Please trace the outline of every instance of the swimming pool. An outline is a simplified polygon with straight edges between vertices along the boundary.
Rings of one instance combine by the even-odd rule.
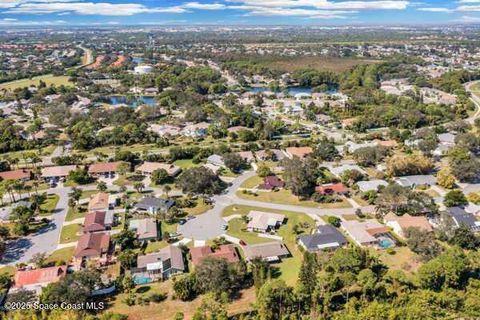
[[[379,246],[383,249],[391,248],[395,246],[395,242],[394,244],[393,240],[387,238],[383,238],[379,243]]]
[[[138,285],[151,283],[153,280],[151,278],[143,276],[134,276],[133,279],[134,283]]]

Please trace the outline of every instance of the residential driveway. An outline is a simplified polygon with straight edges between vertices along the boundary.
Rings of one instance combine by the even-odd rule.
[[[56,250],[59,240],[61,231],[68,209],[68,193],[70,192],[70,188],[58,188],[48,190],[48,192],[57,194],[60,198],[56,208],[52,216],[53,219],[49,225],[38,232],[38,233],[7,243],[7,248],[2,260],[0,262],[0,266],[9,265],[14,265],[18,263],[26,263],[37,253],[42,253],[44,252],[48,254]]]

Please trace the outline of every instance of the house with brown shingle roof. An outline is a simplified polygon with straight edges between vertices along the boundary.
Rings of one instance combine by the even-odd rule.
[[[129,225],[129,229],[135,231],[138,239],[142,241],[154,240],[158,238],[158,227],[155,219],[151,218],[141,219],[131,220]]]
[[[103,175],[104,176],[114,176],[117,172],[119,170],[119,166],[123,163],[121,162],[112,162],[108,163],[96,163],[89,166],[88,171],[89,174],[96,177]]]
[[[207,257],[213,257],[221,259],[226,259],[228,262],[233,263],[240,261],[240,258],[236,250],[235,246],[231,245],[221,245],[214,251],[210,246],[196,247],[190,249],[190,253],[193,265],[197,266]]]
[[[261,243],[262,244],[249,245],[242,247],[244,251],[245,255],[245,259],[248,261],[258,258],[268,262],[276,262],[281,260],[281,259],[290,255],[290,253],[288,249],[283,242],[273,241],[275,242]]]
[[[388,213],[384,218],[386,225],[392,228],[394,232],[403,238],[405,237],[404,233],[406,229],[411,227],[420,229],[424,231],[431,232],[433,231],[433,228],[426,217],[422,216],[413,216],[406,214],[402,216],[398,216],[393,213]]]
[[[305,157],[313,152],[313,149],[310,147],[290,147],[285,149],[285,151],[289,158],[297,157],[301,159],[305,158]]]
[[[106,217],[106,212],[104,211],[95,211],[88,213],[85,217],[83,231],[84,233],[93,232],[106,231],[107,227],[105,223]]]
[[[88,204],[88,211],[107,211],[109,208],[109,194],[104,192],[99,192],[92,196]]]
[[[103,232],[96,233],[86,233],[81,236],[78,242],[74,253],[74,257],[79,260],[101,260],[106,263],[106,259],[109,252],[110,244],[110,234]]]
[[[137,167],[136,171],[144,175],[150,175],[156,170],[162,169],[166,171],[167,172],[169,176],[174,177],[178,175],[181,171],[181,168],[173,164],[162,163],[156,162],[144,162],[143,164],[138,167]]]

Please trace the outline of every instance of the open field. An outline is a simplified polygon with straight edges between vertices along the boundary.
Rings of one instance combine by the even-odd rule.
[[[178,299],[172,299],[174,293],[172,287],[172,281],[159,282],[135,287],[133,292],[138,296],[148,296],[154,293],[168,293],[168,299],[159,303],[151,303],[147,305],[139,305],[129,306],[122,302],[126,298],[127,294],[123,293],[116,296],[109,303],[109,308],[105,311],[110,312],[119,313],[127,315],[129,320],[134,320],[145,319],[143,320],[163,319],[167,320],[174,319],[175,314],[179,311],[184,313],[185,319],[192,319],[196,310],[201,304],[202,300],[202,296],[190,301],[184,302]],[[251,310],[251,304],[255,302],[255,292],[254,287],[246,290],[242,290],[238,299],[228,303],[227,308],[229,315],[236,315]]]
[[[0,84],[0,89],[12,90],[12,91],[18,88],[29,87],[33,85],[38,87],[41,81],[45,82],[47,86],[53,85],[58,86],[62,85],[71,87],[74,83],[69,82],[69,76],[55,76],[51,75],[38,76],[31,79],[23,79],[5,83]]]
[[[279,57],[277,58],[273,58],[262,60],[259,63],[271,69],[289,72],[294,72],[301,69],[313,69],[321,71],[342,72],[346,71],[359,64],[367,64],[378,63],[380,61],[368,59],[346,58],[324,57]]]

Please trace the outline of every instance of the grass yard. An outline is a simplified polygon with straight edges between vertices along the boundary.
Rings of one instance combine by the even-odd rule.
[[[147,297],[154,293],[168,293],[168,297],[165,301],[158,303],[151,303],[147,305],[139,305],[129,306],[122,302],[127,296],[126,292],[114,296],[110,302],[106,312],[120,313],[128,316],[128,319],[137,320],[135,319],[153,320],[162,319],[169,320],[174,319],[175,314],[179,311],[183,312],[186,319],[192,319],[197,308],[200,307],[203,298],[200,296],[191,301],[184,302],[178,299],[172,299],[174,293],[172,287],[172,280],[163,282],[159,282],[146,285],[137,286],[133,292],[138,296],[143,296]],[[249,311],[253,308],[251,306],[255,301],[255,289],[251,288],[246,290],[241,290],[239,298],[231,302],[227,306],[228,315],[231,316]]]
[[[13,266],[6,266],[1,268],[0,269],[0,274],[5,274],[13,276],[15,274],[16,270],[17,269]]]
[[[242,188],[249,189],[255,188],[258,185],[263,183],[263,178],[262,178],[258,176],[254,176],[254,177],[249,178],[245,181],[243,183],[240,187]]]
[[[198,165],[193,163],[192,159],[185,159],[183,160],[178,160],[173,163],[175,165],[181,168],[184,170],[194,167],[195,167]]]
[[[89,198],[93,195],[99,192],[98,190],[85,190],[87,191],[83,191],[80,199],[85,199]]]
[[[63,227],[61,232],[60,239],[60,244],[61,244],[78,241],[80,237],[79,232],[80,234],[82,226],[79,224],[71,224],[73,225],[68,225]]]
[[[197,202],[196,206],[192,208],[188,208],[182,209],[189,215],[199,215],[204,213],[213,208],[213,206],[206,203],[205,203],[204,199],[198,199]]]
[[[402,270],[408,274],[412,274],[417,271],[421,264],[418,259],[418,256],[405,246],[406,247],[398,247],[394,248],[395,254],[390,254],[385,250],[380,250],[378,251],[372,248],[370,249],[373,254],[377,256],[392,270]]]
[[[50,194],[52,195],[48,195],[44,202],[40,205],[41,214],[39,215],[44,216],[48,216],[53,214],[59,200],[59,196],[55,194]]]
[[[39,86],[40,82],[41,81],[45,82],[47,86],[53,85],[58,86],[65,85],[63,86],[73,87],[73,83],[69,81],[69,76],[55,76],[51,75],[38,76],[31,79],[23,79],[10,82],[4,83],[0,85],[0,89],[4,89],[12,91],[18,88],[21,88],[33,86]]]
[[[75,249],[75,247],[66,247],[68,248],[63,248],[55,251],[51,254],[49,255],[47,259],[47,263],[56,263],[63,262],[68,263],[68,261],[70,261],[73,256]]]
[[[80,218],[84,218],[87,211],[87,208],[83,206],[75,208],[69,208],[66,216],[65,221],[72,221]]]
[[[256,195],[252,194],[244,193],[241,191],[237,191],[237,196],[243,199],[263,202],[267,202],[281,204],[301,206],[305,207],[314,208],[319,208],[320,204],[312,201],[301,201],[298,197],[293,195],[290,190],[282,189],[283,190],[268,192],[258,192]]]
[[[230,216],[235,214],[246,215],[252,210],[261,211],[284,214],[287,219],[287,223],[281,226],[277,231],[277,235],[282,237],[284,242],[292,254],[292,257],[283,259],[282,262],[275,265],[281,272],[280,278],[290,285],[295,285],[297,280],[303,257],[303,253],[297,248],[296,239],[298,235],[294,231],[294,225],[301,225],[300,230],[305,234],[310,234],[313,229],[316,225],[314,220],[307,215],[299,212],[293,212],[255,207],[235,205],[226,208],[221,216]],[[245,231],[246,224],[242,218],[235,218],[229,221],[229,227],[227,233],[228,234],[243,240],[248,244],[255,244],[276,241],[271,239],[258,237],[256,233]],[[304,224],[309,226],[304,229]]]
[[[161,224],[160,229],[161,227],[161,233],[174,233],[177,231],[178,225],[177,223],[171,223],[167,221],[162,221]]]
[[[154,242],[149,242],[146,248],[145,249],[145,254],[148,254],[157,251],[166,247],[169,245],[166,241],[158,241]]]

